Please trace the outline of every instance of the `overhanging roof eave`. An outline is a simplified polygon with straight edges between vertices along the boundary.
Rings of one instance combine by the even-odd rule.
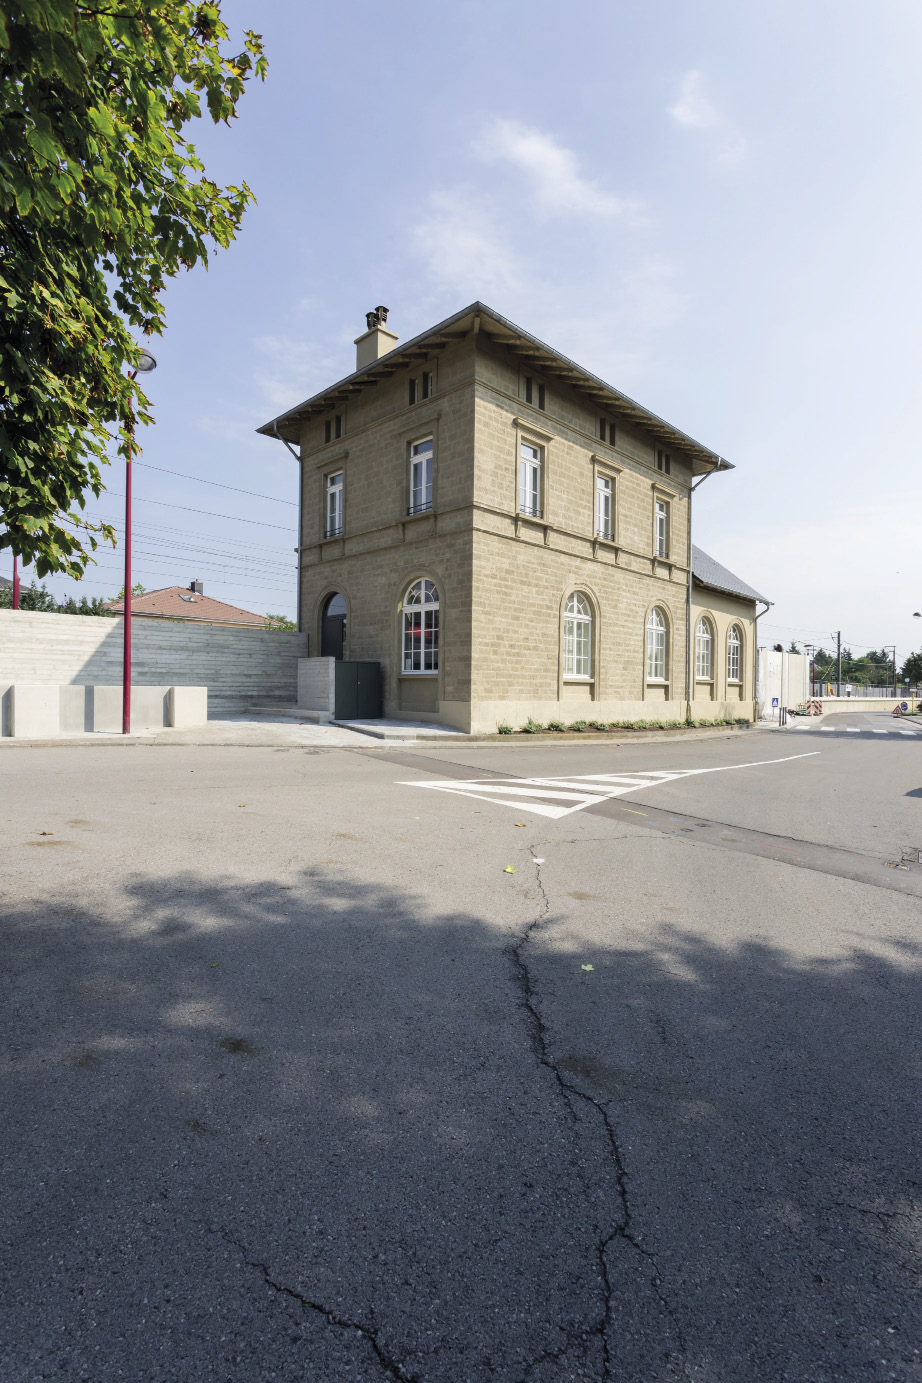
[[[478,316],[486,319],[506,335],[494,338],[508,343],[519,342],[528,345],[552,365],[563,366],[574,386],[589,384],[598,401],[600,396],[615,409],[684,451],[692,461],[692,474],[696,476],[735,468],[730,462],[581,366],[507,319],[485,304],[477,300],[379,359],[371,362],[256,429],[259,434],[269,436],[282,435],[288,441],[299,442],[299,420],[349,386],[372,382],[377,371],[392,370],[404,356],[418,350],[422,345],[460,325],[466,318]]]

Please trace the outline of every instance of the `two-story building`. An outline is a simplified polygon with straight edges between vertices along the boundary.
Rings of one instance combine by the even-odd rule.
[[[464,730],[492,731],[502,722],[659,719],[753,713],[756,593],[721,568],[724,590],[691,577],[691,492],[698,482],[730,463],[477,301],[404,345],[387,326],[387,309],[368,314],[368,329],[358,338],[356,371],[258,429],[297,450],[301,475],[299,625],[309,631],[312,653],[380,662],[386,714],[448,724]]]

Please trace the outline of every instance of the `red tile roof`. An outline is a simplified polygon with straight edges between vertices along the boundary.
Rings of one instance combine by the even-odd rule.
[[[266,617],[214,599],[181,586],[173,586],[133,596],[131,602],[132,616],[191,620],[215,624],[253,625],[265,628]],[[123,600],[117,599],[106,603],[108,608],[118,614],[123,613]]]

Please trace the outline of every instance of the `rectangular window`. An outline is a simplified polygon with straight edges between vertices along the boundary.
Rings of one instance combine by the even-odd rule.
[[[615,429],[615,424],[600,418],[599,431],[600,440],[614,446],[616,438]]]
[[[411,406],[417,403],[419,390],[419,382],[414,377],[408,380],[409,404]]]
[[[612,482],[610,478],[602,475],[598,475],[596,485],[596,524],[597,536],[608,540],[612,539]]]
[[[544,384],[535,380],[531,377],[525,377],[524,382],[524,394],[526,403],[536,406],[541,410],[545,410],[546,397]]]
[[[433,441],[431,437],[411,445],[410,452],[410,502],[408,508],[408,515],[431,510],[433,491]]]
[[[326,419],[324,423],[324,442],[329,443],[332,439],[332,419]]]
[[[660,558],[668,558],[668,504],[661,500],[656,500],[655,504],[654,525],[654,554]]]
[[[433,391],[433,376],[431,372],[423,372],[421,378],[421,395],[423,399],[431,398]]]
[[[326,478],[326,523],[324,536],[328,538],[339,536],[343,529],[343,471],[329,474]]]
[[[520,488],[519,507],[521,513],[534,517],[541,518],[541,454],[539,449],[523,442],[520,449]]]
[[[342,438],[343,428],[343,422],[342,415],[336,415],[334,421],[334,435],[336,439]]]
[[[671,459],[670,455],[662,450],[657,450],[656,459],[657,469],[668,475],[671,474]]]

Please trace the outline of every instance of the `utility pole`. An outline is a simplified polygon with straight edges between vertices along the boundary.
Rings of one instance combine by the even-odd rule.
[[[841,631],[837,631],[835,635],[837,647],[837,683],[836,692],[837,698],[841,696]]]
[[[20,580],[18,560],[18,555],[14,552],[13,557],[13,577],[12,600],[12,610],[19,610],[20,606]]]
[[[805,654],[809,657],[810,671],[810,697],[812,698],[816,695],[815,688],[815,646],[806,642],[804,648]]]

